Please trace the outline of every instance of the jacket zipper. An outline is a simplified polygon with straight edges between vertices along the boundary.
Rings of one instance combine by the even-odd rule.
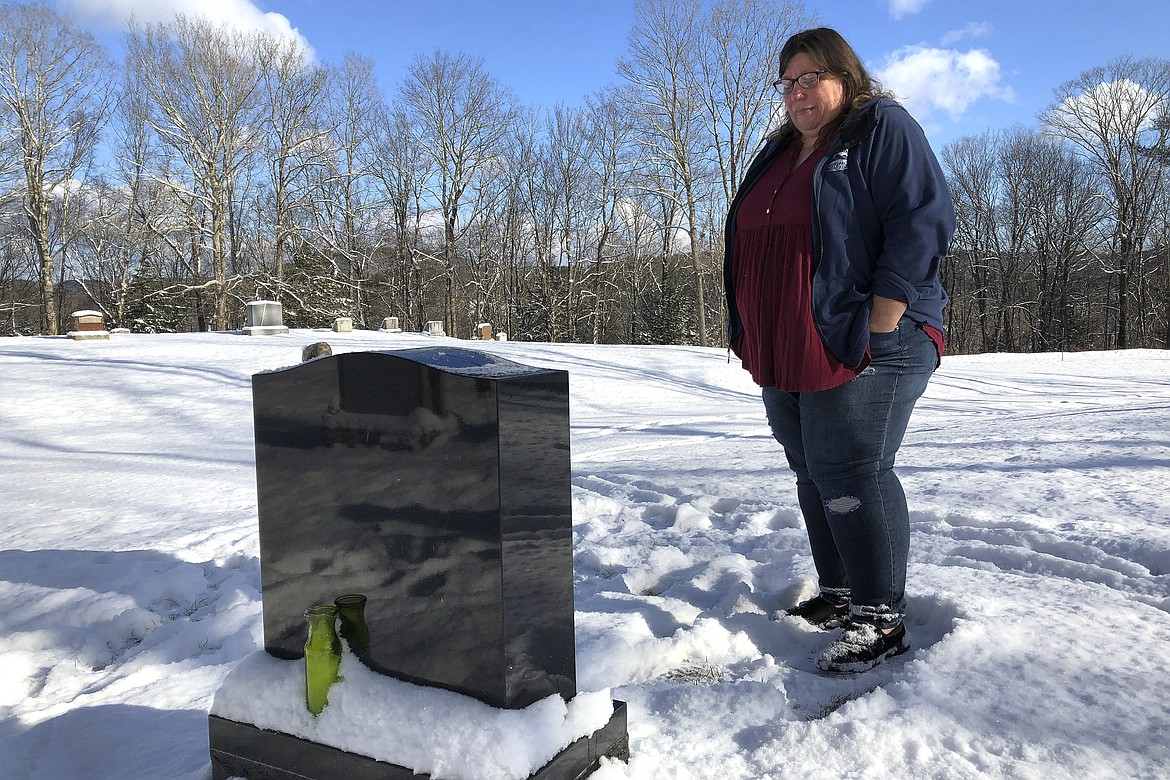
[[[833,144],[828,152],[818,163],[814,171],[813,188],[813,253],[815,264],[810,282],[815,289],[816,278],[823,260],[823,243],[821,239],[822,229],[820,206],[821,198],[820,193],[823,180],[824,168],[838,150],[839,141]],[[813,308],[814,295],[810,289],[810,316],[817,332],[823,343],[828,343],[823,334]]]

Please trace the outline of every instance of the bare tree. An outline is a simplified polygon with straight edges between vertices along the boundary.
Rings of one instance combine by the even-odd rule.
[[[0,8],[0,107],[4,111],[3,124],[17,128],[16,140],[21,160],[24,218],[38,260],[42,309],[41,324],[47,334],[60,332],[53,275],[55,254],[63,250],[51,244],[50,219],[54,198],[67,199],[76,190],[72,183],[91,156],[97,142],[99,130],[107,116],[111,99],[111,85],[106,55],[91,35],[77,28],[69,18],[41,5],[6,5]]]
[[[269,48],[260,52],[268,114],[263,123],[266,146],[266,159],[272,207],[273,250],[272,271],[278,294],[284,279],[284,270],[295,235],[294,214],[307,198],[305,170],[324,163],[323,154],[329,132],[320,119],[321,102],[325,94],[328,75],[327,69],[314,63],[299,41],[291,38],[269,39]]]
[[[381,188],[386,194],[392,235],[390,279],[390,301],[393,313],[420,331],[424,324],[426,288],[426,255],[421,248],[423,225],[422,167],[416,134],[401,106],[395,105],[382,114],[377,133],[377,158],[379,163],[371,172],[381,180]]]
[[[678,186],[660,190],[657,195],[677,198],[684,224],[679,226],[689,235],[692,278],[695,292],[695,322],[700,346],[707,346],[705,288],[699,253],[698,228],[698,203],[705,163],[709,159],[713,140],[705,133],[701,100],[701,73],[699,54],[701,49],[702,5],[698,0],[638,0],[635,5],[635,23],[630,35],[627,56],[618,62],[619,72],[634,88],[637,111],[645,123],[644,149],[651,165],[658,167],[669,166],[673,173],[670,180]]]
[[[945,266],[948,273],[960,267],[966,271],[966,278],[961,280],[951,276],[944,280],[953,293],[967,292],[973,300],[975,324],[980,336],[978,350],[991,349],[997,338],[990,303],[994,296],[991,268],[1001,252],[998,210],[1001,197],[997,175],[998,144],[994,135],[989,132],[978,136],[969,136],[947,145],[942,151],[942,158],[947,170],[956,212],[956,233],[952,248],[952,261]],[[948,340],[959,345],[973,327],[963,306],[953,305],[948,310]]]
[[[371,260],[380,243],[377,215],[385,204],[385,196],[376,177],[378,130],[387,109],[374,75],[373,60],[347,52],[340,67],[333,69],[325,111],[331,133],[329,166],[320,170],[312,217],[316,222],[314,241],[318,251],[340,276],[347,280],[353,301],[354,313],[360,323],[367,324],[371,317],[368,285],[371,272]]]
[[[123,231],[124,224],[123,215],[129,210],[125,192],[101,180],[88,183],[76,196],[75,218],[79,224],[73,229],[77,236],[72,251],[65,258],[68,275],[75,281],[92,303],[92,307],[101,310],[107,320],[119,326],[123,325],[132,267],[128,260],[131,256],[126,250],[127,236]]]
[[[130,278],[136,269],[146,266],[149,262],[154,214],[150,192],[157,189],[147,175],[149,161],[155,152],[145,119],[148,112],[142,101],[144,96],[136,90],[125,88],[116,115],[113,149],[116,159],[114,168],[116,180],[124,189],[126,196],[119,226],[123,237],[122,250],[117,262]],[[129,280],[126,281],[126,295],[113,315],[114,322],[119,326],[130,326],[126,319],[126,306],[129,295]]]
[[[1103,215],[1096,179],[1086,164],[1057,139],[1032,129],[1016,127],[1008,131],[969,136],[948,144],[942,152],[955,202],[957,225],[950,261],[943,267],[953,304],[948,309],[948,340],[956,349],[984,351],[1030,349],[1086,344],[1092,295],[1084,283],[1095,249],[1095,235]]]
[[[209,240],[213,279],[204,284],[197,263],[193,287],[212,287],[215,298],[214,328],[228,328],[230,292],[227,264],[232,250],[230,233],[234,194],[240,177],[260,147],[263,101],[260,97],[262,81],[259,52],[271,47],[262,42],[270,37],[264,33],[243,33],[198,17],[179,16],[169,25],[157,24],[133,29],[127,37],[128,63],[135,87],[148,97],[151,111],[145,119],[153,132],[179,155],[192,177],[192,237],[204,232]]]
[[[555,302],[546,273],[551,269],[551,248],[554,229],[543,180],[546,170],[543,147],[539,139],[539,126],[533,111],[520,109],[504,144],[505,177],[506,181],[505,198],[499,210],[504,270],[501,313],[505,330],[512,334],[539,335],[549,339],[551,309]]]
[[[802,3],[772,0],[716,0],[704,22],[698,60],[701,76],[699,96],[723,186],[722,212],[733,197],[748,162],[759,147],[769,125],[775,118],[780,102],[770,84],[779,76],[779,58],[784,42],[794,33],[815,23],[816,17],[806,12]]]
[[[117,232],[122,236],[122,255],[114,262],[131,273],[124,310],[112,315],[117,324],[149,331],[188,329],[192,319],[198,331],[206,329],[206,319],[200,301],[202,291],[197,288],[190,295],[184,294],[189,285],[182,281],[198,278],[202,252],[193,217],[196,201],[181,159],[173,148],[163,143],[150,127],[149,118],[152,109],[149,96],[135,86],[133,73],[126,71],[126,83],[116,112],[111,150],[115,159],[113,173],[115,186],[125,192],[125,202]],[[167,325],[155,321],[150,313],[165,310]],[[107,276],[114,276],[117,271],[106,271]]]
[[[485,70],[483,60],[463,54],[453,55],[437,49],[429,56],[418,56],[410,64],[400,90],[403,105],[418,136],[420,146],[429,168],[425,187],[441,213],[444,230],[443,260],[448,272],[445,319],[453,327],[456,323],[455,291],[457,254],[456,247],[459,235],[472,222],[460,211],[478,174],[500,156],[502,144],[517,116],[513,95]]]
[[[514,265],[517,292],[525,301],[518,308],[516,326],[531,337],[552,341],[562,338],[562,277],[558,272],[558,238],[554,214],[557,197],[556,177],[546,141],[542,139],[538,121],[532,115],[526,114],[523,121],[518,123],[509,149],[511,162],[519,174],[515,184],[531,248],[530,257]]]
[[[549,177],[548,183],[552,190],[552,214],[557,236],[556,267],[563,277],[564,331],[559,337],[572,341],[578,341],[578,322],[582,275],[586,273],[586,246],[588,227],[585,223],[586,190],[593,184],[589,180],[592,153],[589,136],[588,120],[584,110],[558,105],[546,114],[544,130]]]
[[[632,192],[637,158],[634,149],[635,121],[625,109],[626,102],[619,90],[611,88],[597,93],[588,100],[588,132],[592,173],[589,200],[594,236],[594,251],[591,279],[592,313],[591,341],[601,343],[606,324],[613,325],[611,321],[619,306],[618,300],[623,287],[618,284],[613,272],[620,247],[615,246]]]
[[[1005,289],[1014,288],[1001,305],[1019,310],[1025,306],[1031,332],[1031,341],[1014,343],[1011,347],[1036,351],[1058,346],[1063,349],[1074,343],[1087,343],[1089,294],[1082,283],[1096,253],[1098,229],[1105,216],[1104,200],[1100,195],[1099,181],[1086,162],[1072,153],[1063,143],[1034,129],[1017,128],[1002,136],[1000,174],[1005,182],[1005,200],[1000,210],[1012,233],[1013,264],[1002,269]]]
[[[0,331],[6,335],[29,335],[38,332],[39,311],[41,307],[28,301],[38,298],[36,288],[30,291],[28,279],[36,278],[34,254],[27,238],[27,231],[21,227],[23,214],[0,210],[0,234],[12,237],[0,244],[0,314],[4,321]]]
[[[1116,281],[1117,315],[1115,346],[1125,348],[1129,344],[1131,274],[1150,235],[1153,205],[1164,182],[1165,159],[1146,153],[1151,148],[1163,148],[1170,140],[1170,125],[1159,121],[1170,109],[1170,61],[1159,59],[1133,59],[1126,57],[1085,72],[1054,90],[1055,103],[1041,115],[1044,123],[1094,165],[1104,179],[1110,196],[1117,261],[1111,270]]]
[[[1162,349],[1170,349],[1170,185],[1163,192],[1162,202],[1157,211],[1160,215],[1158,222],[1158,234],[1159,238],[1153,255],[1162,266],[1161,285],[1161,305],[1163,320],[1163,327],[1161,345]],[[1166,121],[1170,122],[1170,117],[1166,117]]]

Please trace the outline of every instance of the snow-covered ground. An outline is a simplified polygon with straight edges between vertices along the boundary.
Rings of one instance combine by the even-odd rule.
[[[1170,351],[948,357],[921,402],[899,460],[913,525],[909,593],[914,651],[869,673],[840,679],[815,675],[811,657],[833,636],[769,614],[814,592],[814,577],[792,483],[749,377],[719,349],[450,342],[570,373],[578,687],[628,701],[632,761],[606,764],[595,778],[1163,778],[1170,759]],[[286,336],[250,337],[226,333],[165,336],[115,335],[108,343],[32,337],[0,340],[0,776],[13,780],[208,778],[207,714],[222,680],[262,642],[250,375],[298,363],[303,344],[324,339],[338,352],[437,345],[425,336],[295,330]]]

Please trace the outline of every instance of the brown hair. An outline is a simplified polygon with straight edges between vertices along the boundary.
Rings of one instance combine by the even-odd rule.
[[[871,76],[854,50],[837,31],[830,28],[822,27],[802,31],[794,34],[785,42],[780,55],[780,73],[782,74],[793,58],[802,53],[835,76],[842,84],[844,92],[844,107],[839,116],[822,129],[817,142],[822,143],[836,134],[847,117],[852,111],[872,98],[889,95],[883,91],[879,82]],[[798,134],[788,115],[778,129],[768,135],[768,140],[782,137],[790,139]]]

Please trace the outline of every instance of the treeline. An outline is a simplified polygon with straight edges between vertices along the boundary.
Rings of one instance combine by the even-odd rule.
[[[526,107],[474,57],[440,51],[417,55],[396,85],[379,87],[369,58],[348,54],[340,64],[312,62],[295,41],[266,33],[240,32],[195,17],[131,28],[120,65],[71,19],[41,5],[5,5],[0,15],[0,334],[62,333],[73,309],[98,309],[112,326],[147,332],[236,329],[242,325],[246,300],[279,299],[290,327],[323,327],[340,315],[372,328],[392,314],[409,330],[440,319],[452,335],[468,336],[480,321],[519,339],[608,343],[723,344],[722,221],[739,178],[781,105],[771,89],[783,40],[816,20],[801,4],[771,0],[639,0],[617,83],[585,98],[582,106]],[[1170,341],[1167,197],[1167,62],[1119,63],[1061,88],[1041,129],[964,139],[940,151],[955,188],[961,227],[945,271],[952,295],[947,334],[953,351],[1064,349],[1165,344]],[[1118,123],[1103,114],[1104,96],[1150,96],[1151,106],[1119,143]]]
[[[1040,128],[1021,128],[960,139],[941,150],[957,206],[958,230],[944,274],[954,301],[947,313],[952,348],[961,352],[1170,347],[1170,60],[1121,58],[1056,88],[1052,106],[1042,114]]]

